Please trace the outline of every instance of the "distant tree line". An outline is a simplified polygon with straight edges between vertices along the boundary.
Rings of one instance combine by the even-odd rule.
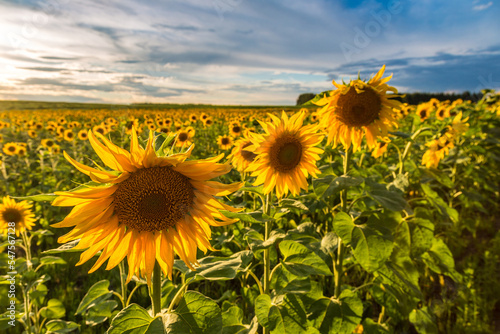
[[[435,93],[425,92],[403,93],[398,93],[404,97],[396,98],[401,101],[412,105],[416,105],[422,102],[428,102],[432,97],[440,101],[450,100],[452,102],[456,100],[461,99],[465,101],[470,100],[473,102],[478,102],[484,94],[480,92],[476,93],[472,93],[467,91],[460,93]],[[313,93],[304,93],[300,94],[296,101],[297,105],[301,105],[313,99],[317,95]]]

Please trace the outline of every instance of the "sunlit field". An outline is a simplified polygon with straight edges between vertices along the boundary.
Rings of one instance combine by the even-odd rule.
[[[498,330],[500,259],[500,95],[488,90],[479,102],[434,99],[412,106],[401,102],[380,72],[369,80],[336,85],[334,89],[299,107],[247,107],[188,105],[101,105],[4,102],[0,105],[0,208],[1,332],[12,333],[369,333],[492,333]]]

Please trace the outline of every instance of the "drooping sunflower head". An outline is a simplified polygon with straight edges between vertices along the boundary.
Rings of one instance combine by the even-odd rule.
[[[385,64],[374,77],[367,82],[358,79],[346,84],[339,84],[333,81],[337,89],[315,103],[323,107],[319,114],[320,124],[328,131],[328,144],[332,143],[335,147],[340,141],[346,150],[352,145],[354,151],[358,150],[365,134],[367,143],[370,148],[375,147],[377,138],[386,136],[389,130],[397,126],[397,111],[401,105],[400,101],[390,99],[398,96],[394,94],[387,94],[388,90],[397,94],[397,89],[386,84],[392,76],[381,78],[385,70]]]
[[[253,152],[246,150],[252,145],[252,141],[246,136],[245,137],[236,141],[233,149],[231,153],[226,159],[231,162],[235,169],[241,173],[245,172],[250,163],[254,161],[257,155]]]
[[[318,130],[317,126],[313,125],[302,126],[306,113],[302,112],[297,113],[289,118],[283,110],[281,119],[271,114],[271,122],[260,122],[266,134],[252,134],[253,143],[246,148],[256,155],[254,161],[248,166],[247,171],[252,172],[252,176],[257,176],[254,185],[264,184],[264,193],[270,193],[274,188],[279,199],[290,192],[294,195],[298,195],[301,189],[308,190],[307,178],[310,173],[314,178],[319,171],[316,167],[316,162],[320,159],[319,154],[323,153],[322,149],[316,147],[324,137]]]
[[[32,213],[31,208],[27,201],[17,202],[7,196],[3,198],[3,203],[0,203],[0,229],[1,233],[5,234],[9,231],[13,231],[8,229],[9,227],[13,228],[12,223],[16,224],[15,225],[15,229],[16,237],[26,230],[31,230],[34,225],[35,219],[35,215]]]
[[[56,192],[57,197],[52,204],[58,206],[74,206],[70,214],[61,222],[52,226],[57,227],[75,227],[72,231],[60,238],[59,243],[80,239],[75,249],[86,249],[81,255],[78,265],[90,260],[97,252],[102,251],[90,273],[96,270],[108,259],[107,269],[111,269],[127,257],[129,270],[128,281],[134,275],[145,277],[149,283],[156,260],[165,274],[171,277],[175,253],[191,268],[197,264],[196,256],[198,248],[204,252],[212,248],[209,241],[211,236],[210,226],[220,226],[230,224],[237,220],[224,217],[218,210],[240,211],[220,202],[213,196],[226,196],[240,188],[241,183],[225,184],[209,180],[227,173],[231,170],[230,165],[217,163],[224,155],[203,160],[185,161],[191,154],[192,146],[185,152],[159,158],[154,150],[155,140],[151,131],[146,148],[139,147],[137,133],[132,131],[131,150],[127,151],[115,145],[103,136],[89,132],[89,141],[101,159],[112,171],[92,168],[77,162],[65,154],[66,159],[79,170],[101,185],[83,186],[69,192]]]

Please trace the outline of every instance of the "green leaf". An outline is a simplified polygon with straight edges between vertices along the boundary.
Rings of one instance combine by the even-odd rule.
[[[362,301],[358,298],[356,294],[349,290],[343,290],[338,300],[332,298],[323,298],[318,300],[311,306],[310,310],[309,319],[316,329],[317,328],[321,334],[351,334],[360,322],[363,311],[363,306]]]
[[[367,271],[372,272],[381,267],[390,256],[393,248],[393,243],[389,236],[381,234],[377,231],[368,227],[361,228],[356,226],[353,230],[351,242],[350,244],[353,250],[353,254],[358,263]]]
[[[411,249],[411,240],[409,227],[407,221],[401,221],[399,225],[397,226],[394,237],[394,241],[395,246],[394,251],[396,256],[404,256],[409,257]]]
[[[333,227],[336,233],[344,242],[349,244],[351,241],[352,232],[355,226],[352,220],[351,216],[344,212],[340,212],[335,215],[333,221]]]
[[[370,318],[366,318],[362,323],[363,327],[363,333],[366,334],[390,334],[389,330],[382,325],[377,323],[371,319]]]
[[[118,313],[112,321],[111,325],[106,334],[164,334],[165,332],[161,317],[152,318],[146,310],[136,304],[132,304],[127,307]]]
[[[319,197],[329,197],[342,190],[357,186],[363,183],[364,179],[359,177],[354,177],[345,175],[337,177],[333,175],[327,175],[327,176],[313,180],[313,186],[315,194]]]
[[[58,248],[45,251],[42,252],[42,254],[57,254],[69,252],[80,252],[83,250],[79,249],[74,249],[74,247],[78,244],[80,240],[75,240],[73,241],[72,241],[62,245],[59,247]]]
[[[164,323],[166,327],[166,333],[201,334],[210,334],[215,333],[220,334],[223,328],[221,311],[216,302],[200,293],[192,291],[188,291],[184,295],[179,304],[173,313],[169,313],[164,316]]]
[[[231,306],[226,311],[222,312],[222,317],[223,329],[222,334],[241,334],[248,333],[248,327],[241,323],[244,317],[243,310],[237,306]]]
[[[42,202],[47,201],[51,202],[58,196],[50,192],[50,194],[39,194],[30,196],[18,197],[12,197],[13,199],[20,200],[25,200],[38,202]]]
[[[304,210],[308,210],[307,206],[305,206],[302,202],[302,201],[291,199],[282,199],[277,206],[277,207],[288,208]]]
[[[434,316],[429,312],[427,307],[422,308],[413,310],[410,314],[409,318],[410,322],[414,325],[416,329],[419,334],[438,334],[438,329],[436,325]]]
[[[403,198],[401,193],[384,189],[375,189],[367,192],[372,198],[385,208],[394,211],[400,211],[404,209],[407,205],[407,201]]]
[[[94,326],[103,322],[112,317],[112,313],[114,309],[119,305],[115,300],[107,300],[99,303],[93,307],[89,309],[85,321],[87,326]]]
[[[422,258],[424,262],[430,269],[436,273],[440,274],[444,274],[451,273],[455,271],[455,265],[452,253],[442,239],[433,238],[432,242],[432,246],[427,252],[422,255]]]
[[[47,322],[45,326],[47,330],[47,334],[58,333],[62,334],[63,333],[69,333],[75,330],[81,328],[79,327],[81,326],[74,322],[69,321],[57,320],[52,320],[48,322]]]
[[[291,240],[283,240],[279,245],[280,250],[284,257],[283,264],[289,271],[298,276],[305,275],[332,275],[332,274],[327,264],[323,260],[323,259],[303,245],[298,242]]]
[[[244,222],[253,223],[263,223],[270,220],[271,219],[265,219],[263,214],[262,211],[258,211],[247,213],[239,213],[222,210],[220,212],[225,216],[229,218],[238,219],[239,219]]]
[[[47,256],[40,258],[40,264],[42,265],[61,264],[66,264],[67,262],[63,259],[59,257],[51,256]]]
[[[110,282],[107,280],[101,280],[93,285],[89,290],[80,303],[75,314],[76,315],[81,314],[86,311],[93,307],[99,303],[111,297],[112,293],[108,289]]]
[[[321,241],[321,249],[327,254],[332,254],[336,251],[338,247],[339,239],[336,233],[332,232],[327,232]]]
[[[200,267],[198,267],[196,271],[191,271],[186,274],[186,279],[197,276],[196,277],[195,281],[204,279],[211,280],[229,280],[235,278],[239,269],[246,267],[253,257],[252,252],[248,250],[236,253],[229,257],[217,257],[211,256],[205,257],[199,260]]]
[[[426,219],[417,217],[411,221],[410,226],[412,227],[411,234],[411,256],[419,256],[425,252],[431,247],[434,236],[434,224],[430,221]]]
[[[422,189],[426,195],[432,205],[433,204],[440,212],[442,216],[448,217],[452,221],[456,223],[458,222],[458,212],[454,209],[449,206],[438,194],[438,193],[431,189],[431,187],[427,184],[421,184]]]
[[[308,333],[309,331],[306,312],[303,303],[297,295],[293,294],[285,294],[282,298],[278,298],[275,303],[271,302],[269,295],[261,295],[256,299],[255,306],[256,314],[260,324],[264,327],[268,328],[272,334],[303,333]]]
[[[253,252],[271,247],[278,241],[280,241],[287,236],[280,230],[275,230],[271,231],[269,238],[264,242],[262,234],[252,229],[251,229],[245,234],[244,238],[246,239],[249,246],[252,251]]]
[[[275,290],[275,295],[283,295],[289,293],[295,293],[304,294],[308,293],[311,289],[311,283],[309,277],[298,276],[293,274],[280,264],[278,264],[273,270],[271,284],[271,288]]]
[[[40,309],[40,313],[42,317],[49,319],[57,319],[61,318],[65,316],[66,312],[65,308],[61,301],[57,299],[50,299],[47,304],[47,306]]]

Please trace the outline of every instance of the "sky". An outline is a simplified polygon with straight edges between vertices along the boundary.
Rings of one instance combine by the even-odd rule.
[[[500,89],[500,0],[373,0],[361,1],[339,0],[184,0],[180,1],[84,0],[0,0],[0,100],[23,100],[112,103],[190,103],[236,105],[294,105],[299,94],[335,89],[331,82],[358,78],[358,74],[366,80],[385,64],[387,75],[394,74],[390,84],[402,92],[477,92],[484,88]]]

